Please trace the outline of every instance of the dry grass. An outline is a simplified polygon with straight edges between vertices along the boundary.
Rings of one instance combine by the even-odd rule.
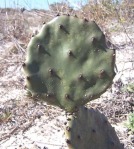
[[[119,23],[122,25],[126,23],[130,23],[133,24],[134,12],[134,1],[131,1],[123,0],[121,4],[119,3],[113,3],[112,0],[108,0],[102,1],[101,0],[97,3],[91,1],[90,4],[88,4],[84,6],[77,6],[82,8],[78,10],[76,10],[72,9],[67,3],[59,3],[54,5],[50,5],[50,10],[39,10],[35,9],[30,11],[25,10],[22,14],[21,10],[17,9],[5,8],[7,9],[0,9],[0,18],[1,22],[0,27],[1,38],[4,39],[12,40],[12,38],[14,38],[21,41],[26,43],[29,41],[30,37],[33,32],[33,30],[40,28],[43,22],[47,22],[53,18],[56,14],[65,14],[76,15],[80,17],[81,18],[86,18],[89,20],[94,20],[102,27],[106,27],[104,26],[111,23],[109,22],[114,22],[114,21]]]

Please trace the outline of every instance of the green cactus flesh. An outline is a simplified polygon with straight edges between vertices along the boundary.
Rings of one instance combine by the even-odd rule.
[[[29,91],[34,95],[38,95],[38,99],[42,99],[50,104],[58,106],[68,111],[73,111],[75,107],[85,104],[91,100],[98,98],[101,94],[105,92],[107,88],[111,85],[113,78],[115,75],[114,69],[115,57],[115,50],[108,49],[105,42],[105,36],[97,25],[94,21],[89,22],[89,21],[70,16],[58,16],[48,23],[44,24],[41,30],[38,34],[33,37],[28,45],[27,52],[26,61],[23,65],[23,68],[26,75],[26,86]]]
[[[66,142],[69,148],[70,149],[122,149],[124,148],[122,144],[120,142],[116,134],[114,129],[107,120],[107,118],[101,113],[99,111],[92,108],[88,109],[84,107],[80,107],[77,113],[75,113],[75,115],[68,116],[67,118],[67,122],[65,122],[65,132]]]

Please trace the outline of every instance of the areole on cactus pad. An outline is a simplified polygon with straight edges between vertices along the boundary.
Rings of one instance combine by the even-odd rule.
[[[115,50],[109,49],[106,44],[105,37],[103,33],[95,22],[77,18],[76,17],[63,15],[64,16],[58,16],[51,21],[45,24],[37,35],[33,36],[27,48],[26,62],[22,65],[26,76],[26,87],[29,92],[34,96],[36,96],[40,99],[44,100],[50,104],[59,106],[69,112],[74,111],[77,106],[83,105],[90,101],[99,97],[103,93],[104,93],[111,84],[113,79],[115,75],[114,69],[115,61]]]

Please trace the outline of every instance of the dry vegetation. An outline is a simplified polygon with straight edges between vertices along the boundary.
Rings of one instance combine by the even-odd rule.
[[[50,10],[25,10],[23,13],[20,9],[2,8],[0,10],[0,21],[1,19],[0,28],[0,91],[0,127],[1,125],[0,131],[9,130],[8,134],[0,133],[0,141],[4,140],[11,137],[11,135],[16,134],[21,130],[26,131],[25,129],[29,128],[32,124],[36,118],[40,118],[46,111],[48,116],[52,119],[54,113],[56,117],[61,114],[59,109],[59,113],[52,110],[55,108],[44,105],[45,109],[43,109],[43,104],[35,103],[29,103],[28,97],[24,96],[24,80],[23,75],[21,71],[21,67],[25,57],[26,49],[28,43],[32,35],[37,33],[41,27],[43,22],[47,22],[53,18],[57,14],[69,14],[75,16],[75,15],[81,18],[85,18],[89,20],[95,20],[99,25],[104,32],[109,41],[110,39],[109,45],[115,47],[117,50],[117,54],[120,54],[120,50],[124,49],[121,59],[117,61],[120,66],[121,63],[124,67],[120,68],[118,73],[121,77],[126,73],[130,73],[125,84],[120,78],[116,79],[115,83],[107,94],[101,100],[97,100],[89,105],[97,108],[101,111],[108,117],[112,124],[119,123],[127,119],[128,113],[133,112],[134,100],[134,93],[129,92],[127,88],[130,83],[134,83],[134,52],[132,51],[132,47],[134,50],[134,44],[132,36],[134,35],[134,0],[123,0],[122,3],[114,3],[110,0],[103,0],[96,3],[92,0],[91,3],[81,7],[79,10],[75,10],[66,3],[61,3],[50,5]],[[125,134],[123,139],[122,133],[118,132],[118,134],[126,149],[133,149],[134,144],[134,140],[126,140],[129,134]],[[118,42],[118,41],[111,45],[112,37],[119,35],[125,36],[125,42]],[[26,124],[24,127],[16,127],[11,132],[11,124],[14,118],[17,126],[19,126],[23,123]],[[126,63],[131,63],[131,66],[127,68],[125,66]],[[30,121],[27,126],[27,121]],[[48,112],[50,109],[50,113]]]

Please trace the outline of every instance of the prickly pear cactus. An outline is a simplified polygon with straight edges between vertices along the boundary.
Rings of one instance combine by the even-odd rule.
[[[117,136],[114,129],[107,120],[107,118],[97,110],[90,108],[92,109],[88,109],[84,107],[80,107],[77,113],[74,113],[76,114],[72,116],[68,116],[67,121],[67,123],[65,123],[65,130],[66,142],[69,148],[70,149],[121,149],[125,148],[121,145]]]
[[[27,51],[26,61],[23,65],[23,68],[26,75],[26,87],[29,92],[35,97],[36,96],[40,99],[42,99],[50,104],[58,106],[68,111],[73,111],[75,107],[85,104],[91,100],[98,98],[101,94],[105,92],[107,88],[111,85],[113,78],[115,75],[114,69],[115,57],[115,51],[107,48],[105,41],[105,36],[95,22],[84,19],[80,19],[75,17],[62,15],[64,16],[58,16],[48,23],[44,24],[40,32],[32,38],[28,46]]]

